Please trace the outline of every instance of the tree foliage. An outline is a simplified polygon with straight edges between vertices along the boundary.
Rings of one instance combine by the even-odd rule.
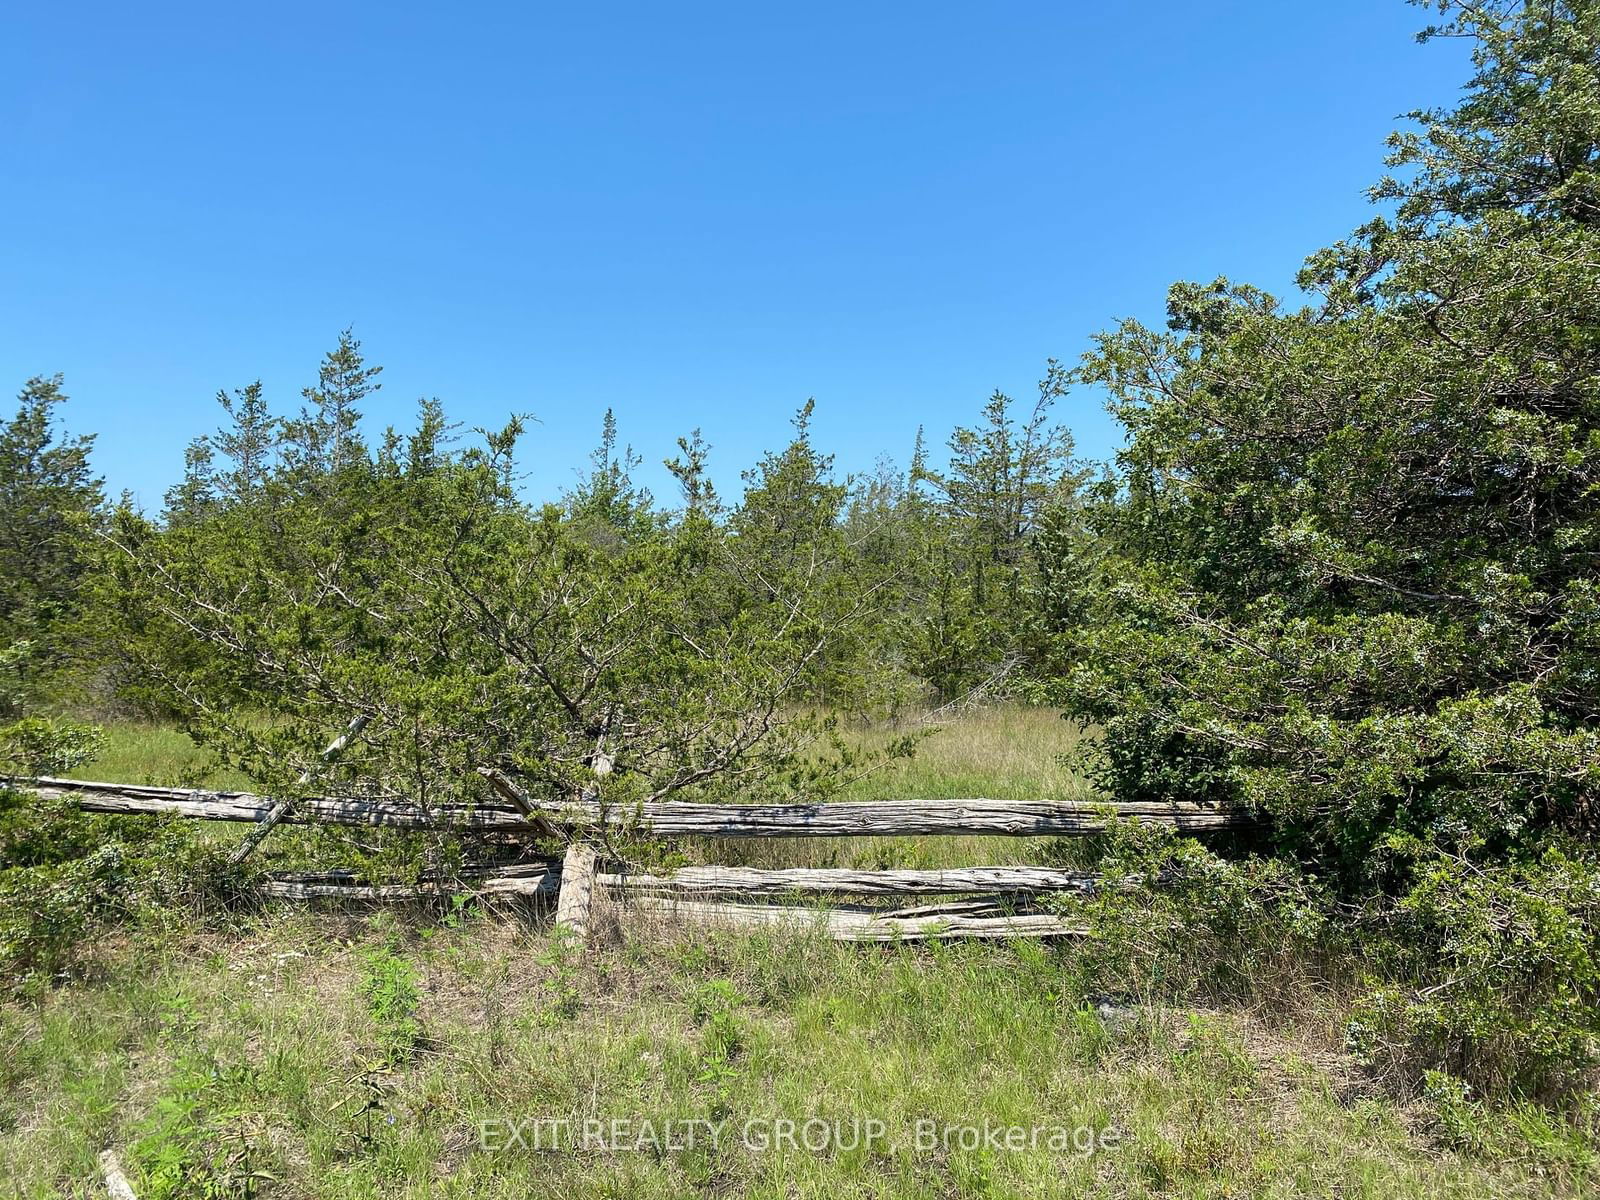
[[[58,666],[77,638],[73,623],[80,609],[82,579],[90,559],[94,520],[102,504],[101,481],[92,475],[88,457],[94,436],[66,436],[58,428],[56,409],[67,400],[60,377],[29,379],[19,395],[16,416],[0,423],[0,650],[6,653],[6,673],[15,685],[35,680]]]
[[[347,335],[325,363],[317,395],[343,396],[280,428],[271,468],[224,439],[235,485],[161,526],[125,508],[111,528],[107,595],[134,686],[146,702],[178,714],[198,737],[267,786],[292,792],[319,745],[358,713],[370,719],[360,746],[342,761],[351,784],[432,804],[482,793],[477,767],[511,769],[538,794],[560,800],[594,793],[618,805],[679,795],[795,796],[818,793],[852,756],[818,759],[812,751],[821,727],[798,712],[814,666],[864,612],[863,602],[835,585],[776,514],[739,537],[696,505],[668,521],[633,484],[610,417],[591,475],[560,505],[529,506],[516,495],[513,453],[523,428],[519,420],[464,451],[445,447],[443,413],[425,404],[414,436],[373,454],[338,420],[373,374]],[[830,516],[823,512],[804,538],[825,535]],[[780,554],[758,530],[787,539]],[[253,400],[228,412],[258,414]]]
[[[1566,956],[1567,977],[1525,963],[1527,988],[1495,991],[1501,1005],[1535,1004],[1537,1036],[1559,1042],[1571,1065],[1595,1061],[1600,1046],[1593,900],[1564,901],[1587,891],[1588,867],[1561,865],[1592,855],[1600,787],[1600,220],[1593,198],[1600,151],[1600,6],[1580,0],[1547,4],[1444,3],[1438,34],[1472,37],[1476,72],[1459,107],[1419,114],[1422,130],[1395,137],[1388,176],[1374,191],[1391,211],[1308,261],[1299,281],[1312,298],[1297,307],[1228,280],[1172,288],[1165,331],[1130,322],[1101,337],[1078,376],[1105,389],[1128,435],[1117,481],[1103,485],[1086,515],[1094,538],[1052,530],[1046,608],[1057,633],[1058,695],[1074,714],[1104,727],[1099,771],[1117,796],[1236,801],[1262,816],[1270,848],[1332,878],[1348,898],[1405,897],[1403,910],[1436,930],[1484,911],[1451,895],[1468,888],[1509,912],[1558,911],[1542,928],[1574,931],[1531,938],[1527,953]],[[1423,996],[1406,1012],[1441,1045],[1490,1046],[1484,1024],[1439,1029],[1467,1010]],[[1463,963],[1473,961],[1464,924],[1442,938]],[[1450,974],[1440,988],[1468,993],[1467,974]],[[1554,1078],[1550,1068],[1496,1078]]]

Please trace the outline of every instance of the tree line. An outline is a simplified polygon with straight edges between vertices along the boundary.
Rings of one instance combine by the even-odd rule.
[[[640,462],[605,412],[599,444],[579,481],[556,503],[524,500],[516,456],[524,421],[464,438],[436,399],[423,401],[409,433],[388,428],[373,446],[362,437],[362,412],[383,381],[346,330],[291,413],[273,413],[259,383],[217,396],[222,424],[188,445],[184,474],[157,515],[105,501],[88,468],[88,440],[58,437],[50,416],[64,399],[59,380],[30,380],[8,434],[29,462],[5,503],[51,515],[60,527],[43,536],[21,519],[6,522],[29,560],[11,576],[30,591],[4,606],[5,639],[69,665],[51,639],[75,638],[77,679],[178,721],[257,778],[294,777],[314,744],[357,712],[373,719],[368,768],[389,749],[407,759],[413,789],[493,759],[558,790],[571,790],[598,753],[652,799],[731,774],[746,795],[764,778],[820,787],[816,771],[785,775],[817,734],[800,710],[878,715],[1021,687],[1042,645],[1034,619],[1040,529],[1076,510],[1088,470],[1074,459],[1071,436],[1050,417],[1068,374],[1054,362],[1028,405],[996,392],[975,424],[950,435],[947,461],[935,466],[919,432],[910,468],[842,478],[811,437],[812,401],[795,413],[791,440],[744,471],[742,495],[726,502],[707,473],[711,448],[697,429],[666,463],[680,494],[663,504],[633,480]]]

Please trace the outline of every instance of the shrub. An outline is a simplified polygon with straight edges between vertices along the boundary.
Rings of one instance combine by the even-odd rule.
[[[1600,88],[1600,6],[1589,0],[1532,5],[1435,0],[1442,34],[1470,41],[1474,71],[1455,109],[1412,114],[1422,127],[1391,139],[1390,169],[1372,195],[1395,206],[1307,261],[1293,303],[1226,279],[1173,285],[1165,330],[1130,321],[1101,337],[1076,378],[1104,388],[1126,435],[1116,474],[1095,489],[1078,528],[1046,529],[1042,614],[1055,639],[1052,693],[1077,718],[1100,727],[1098,778],[1120,799],[1226,800],[1258,817],[1260,842],[1288,866],[1203,867],[1197,876],[1212,892],[1145,897],[1104,914],[1117,948],[1133,929],[1177,963],[1270,930],[1278,908],[1258,906],[1240,880],[1274,889],[1314,869],[1381,949],[1375,988],[1351,1031],[1356,1043],[1417,1086],[1422,1069],[1444,1070],[1488,1096],[1563,1092],[1596,1062],[1594,867],[1548,847],[1569,838],[1593,846],[1600,772],[1600,335]]]
[[[234,874],[195,830],[173,820],[138,817],[103,818],[84,814],[66,801],[42,801],[31,794],[0,788],[0,986],[14,990],[34,975],[55,973],[66,967],[89,932],[102,925],[177,911],[191,913],[204,904],[232,897]]]
[[[0,767],[28,775],[60,775],[94,758],[104,745],[104,733],[99,727],[50,717],[27,716],[0,729]]]
[[[1350,1025],[1350,1040],[1377,1068],[1401,1078],[1415,1078],[1430,1070],[1444,1071],[1483,1094],[1551,1098],[1581,1088],[1600,1064],[1600,867],[1552,848],[1530,863],[1483,868],[1458,859],[1439,859],[1394,909],[1392,932],[1404,983],[1381,986],[1364,999]]]
[[[1120,993],[1247,998],[1266,990],[1283,970],[1302,971],[1305,961],[1318,959],[1335,939],[1326,897],[1315,881],[1281,861],[1257,858],[1229,861],[1169,829],[1123,821],[1111,823],[1101,848],[1102,885],[1086,900],[1064,899],[1058,903],[1089,919],[1093,933],[1075,959],[1085,991]]]

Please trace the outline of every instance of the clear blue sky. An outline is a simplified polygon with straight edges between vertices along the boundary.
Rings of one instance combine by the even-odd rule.
[[[1223,274],[1284,290],[1302,256],[1364,220],[1386,133],[1405,109],[1451,102],[1466,77],[1464,46],[1412,41],[1429,14],[1394,0],[1090,3],[685,3],[673,4],[37,4],[12,6],[0,30],[0,385],[13,390],[32,373],[66,373],[71,427],[98,433],[97,469],[153,509],[181,469],[183,444],[216,423],[215,391],[261,378],[277,406],[294,407],[321,354],[349,324],[386,373],[369,422],[408,424],[417,396],[436,395],[469,426],[534,413],[526,457],[534,496],[568,487],[611,405],[658,493],[671,492],[659,463],[680,433],[703,427],[725,492],[761,450],[782,443],[794,408],[817,397],[816,437],[851,471],[888,452],[903,463],[919,422],[937,443],[996,387],[1026,394],[1047,356],[1076,360],[1093,332],[1131,315],[1159,321],[1168,282]],[[1060,408],[1085,453],[1105,455],[1117,439],[1095,396],[1082,394]]]

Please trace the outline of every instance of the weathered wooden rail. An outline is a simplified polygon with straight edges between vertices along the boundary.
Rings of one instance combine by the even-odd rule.
[[[644,873],[595,871],[594,884],[609,891],[665,898],[839,896],[878,897],[989,894],[1000,896],[1027,896],[1047,892],[1089,893],[1098,883],[1099,875],[1088,871],[1022,866],[1008,866],[919,870],[901,869],[877,870],[797,868],[765,869],[692,865],[663,876]],[[368,886],[352,872],[274,872],[263,885],[268,895],[300,899],[321,897],[375,900],[413,901],[461,891],[482,895],[555,895],[560,889],[563,864],[550,862],[462,873],[454,877],[400,885]]]
[[[809,909],[790,905],[737,904],[643,897],[630,901],[632,911],[744,928],[813,929],[837,941],[882,942],[971,938],[988,940],[1021,937],[1075,937],[1089,934],[1085,925],[1049,913],[964,912],[956,908],[911,912],[881,912],[852,908]]]
[[[654,836],[723,838],[905,836],[909,835],[1084,836],[1105,829],[1112,819],[1135,819],[1201,835],[1244,825],[1243,813],[1196,804],[1113,804],[975,799],[724,806],[677,801],[614,807],[594,802],[552,803],[528,796],[503,776],[485,771],[500,798],[497,803],[424,807],[393,797],[309,797],[290,803],[247,792],[185,789],[49,778],[0,780],[8,786],[104,814],[167,814],[184,818],[257,823],[250,846],[273,824],[329,824],[562,836],[570,841],[565,860],[462,872],[458,877],[407,884],[371,884],[347,872],[278,872],[261,885],[266,895],[299,900],[326,898],[366,902],[416,902],[466,890],[481,896],[556,896],[557,926],[586,937],[595,894],[626,896],[630,911],[682,921],[707,921],[745,927],[816,929],[838,940],[871,942],[939,938],[1072,937],[1087,933],[1081,924],[1055,914],[1027,911],[1029,898],[1047,892],[1090,892],[1097,884],[1094,873],[1036,866],[989,866],[937,870],[769,869],[718,866],[686,867],[666,875],[602,870],[588,837],[614,831]],[[821,906],[751,903],[762,898],[941,896],[976,895],[987,898],[889,910],[856,904]]]
[[[820,932],[838,941],[879,941],[977,938],[1081,936],[1087,932],[1080,923],[1045,913],[1014,911],[1011,900],[1053,890],[1088,891],[1095,885],[1093,873],[1029,867],[999,867],[920,871],[875,871],[690,867],[665,876],[595,871],[592,886],[607,892],[625,894],[632,913],[750,928],[777,928]],[[563,865],[550,863],[520,866],[465,879],[398,885],[366,885],[347,872],[275,874],[262,885],[264,894],[285,899],[334,899],[365,902],[413,903],[467,891],[477,896],[558,896],[573,906],[582,905],[582,896],[562,886]],[[748,903],[759,897],[951,895],[975,891],[994,891],[994,898],[894,910],[874,909],[858,905],[807,906]],[[739,897],[735,902],[707,900],[709,896]],[[587,921],[569,914],[568,922]]]
[[[1238,813],[1194,803],[1083,804],[1065,801],[1009,801],[984,798],[759,805],[727,805],[680,802],[609,806],[591,802],[560,804],[529,800],[526,811],[504,804],[423,808],[401,800],[381,798],[305,798],[280,818],[287,824],[326,824],[532,832],[545,823],[572,829],[605,828],[652,835],[726,838],[950,835],[1077,836],[1104,830],[1108,816],[1173,826],[1184,833],[1206,833],[1236,827],[1242,822]],[[47,798],[69,798],[85,811],[130,814],[169,814],[187,818],[259,823],[278,809],[274,799],[250,793],[43,778],[10,782]]]
[[[1030,894],[1049,891],[1086,892],[1092,890],[1099,877],[1093,872],[1028,866],[1001,866],[921,870],[905,869],[872,870],[819,868],[764,869],[718,866],[683,867],[669,875],[630,874],[600,875],[600,882],[608,887],[688,897],[726,895],[779,897],[796,894],[874,896],[943,895],[967,893]]]

